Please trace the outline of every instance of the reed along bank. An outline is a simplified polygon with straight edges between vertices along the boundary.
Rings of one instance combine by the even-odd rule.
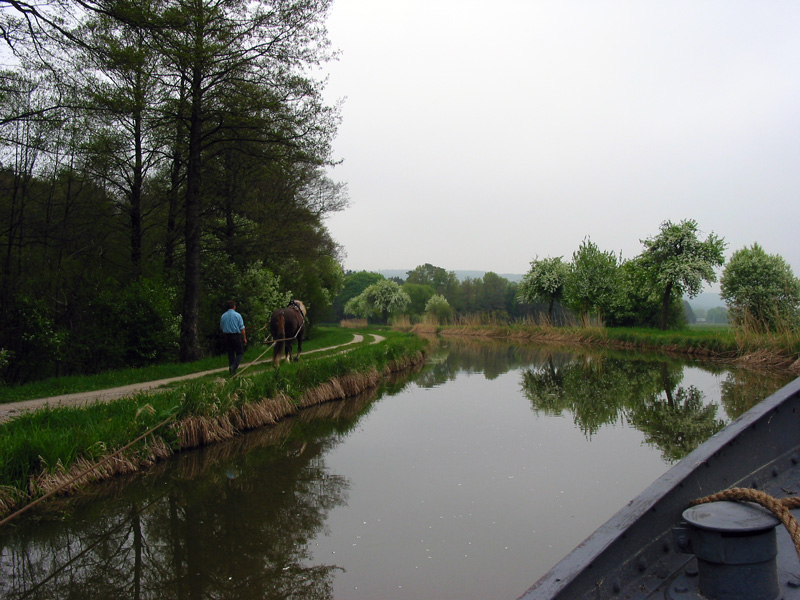
[[[622,328],[583,326],[556,326],[521,323],[505,325],[495,324],[476,324],[432,325],[423,323],[412,327],[412,331],[421,334],[436,334],[444,336],[470,336],[516,340],[524,342],[596,346],[610,348],[661,352],[679,355],[686,355],[728,364],[741,368],[779,372],[800,376],[800,332],[794,331],[779,333],[758,333],[730,327],[689,327],[677,330],[666,330],[639,328]]]

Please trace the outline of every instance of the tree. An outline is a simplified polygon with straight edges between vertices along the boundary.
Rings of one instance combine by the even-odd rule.
[[[703,242],[699,239],[696,221],[689,219],[676,224],[666,221],[661,224],[659,235],[641,241],[646,249],[641,255],[642,266],[646,269],[653,293],[661,298],[660,329],[666,329],[671,304],[675,297],[687,296],[692,298],[702,291],[704,281],[710,283],[716,281],[715,268],[721,266],[724,261],[723,254],[726,244],[722,238],[716,236],[712,231]]]
[[[445,270],[444,268],[435,266],[427,262],[426,264],[418,266],[413,270],[407,272],[407,276],[406,283],[413,283],[425,285],[430,285],[439,294],[446,296],[458,287],[458,281],[454,272]]]
[[[578,315],[582,317],[587,317],[592,314],[602,318],[611,311],[617,289],[617,259],[613,252],[605,252],[587,238],[581,244],[577,251],[573,253],[573,259],[564,288],[565,303]]]
[[[518,297],[520,301],[531,303],[538,301],[548,304],[548,316],[552,322],[553,314],[553,308],[556,301],[560,301],[563,295],[565,284],[569,274],[569,266],[562,262],[562,257],[556,257],[532,261],[530,270],[524,276],[519,286]]]
[[[158,19],[160,27],[152,29],[155,41],[163,55],[165,76],[175,89],[173,97],[187,98],[173,117],[184,122],[187,134],[184,210],[184,289],[182,305],[181,360],[194,360],[200,355],[198,321],[201,290],[201,251],[204,190],[202,179],[204,162],[211,148],[235,140],[250,142],[257,148],[278,145],[290,148],[309,163],[323,164],[330,153],[331,114],[321,103],[321,87],[307,76],[308,70],[331,58],[323,22],[331,0],[254,0],[173,0],[164,4]],[[250,112],[240,113],[246,103]]]
[[[444,296],[437,294],[430,297],[426,303],[424,310],[425,313],[431,315],[437,319],[437,321],[442,322],[448,319],[452,314],[452,309]]]
[[[354,315],[364,317],[379,317],[385,324],[391,314],[399,314],[405,311],[411,300],[396,282],[384,279],[366,288],[360,295],[353,298],[345,304],[345,312]]]
[[[507,314],[505,304],[505,294],[509,281],[493,272],[489,271],[484,274],[483,278],[481,310],[495,315],[502,313]]]
[[[147,43],[146,30],[128,26],[105,15],[87,23],[85,38],[88,43],[77,56],[78,61],[93,68],[84,84],[87,106],[93,106],[96,122],[88,148],[91,159],[88,164],[93,177],[107,184],[116,198],[119,208],[128,218],[131,269],[135,278],[141,275],[144,230],[148,227],[147,208],[143,203],[143,191],[148,172],[155,167],[163,154],[163,144],[153,138],[156,129],[155,108],[159,103],[162,90],[157,77],[159,61],[156,53]]]
[[[363,271],[345,273],[344,283],[334,301],[334,308],[337,313],[337,318],[341,318],[344,314],[344,308],[348,301],[359,295],[368,287],[373,284],[386,278],[379,273]]]
[[[431,297],[435,295],[435,290],[430,285],[426,285],[406,282],[401,287],[404,292],[408,295],[411,301],[408,309],[411,315],[420,315],[426,311],[426,304]]]
[[[760,330],[775,330],[781,326],[795,323],[800,302],[800,280],[795,276],[789,264],[780,255],[769,255],[755,242],[750,248],[746,247],[734,252],[724,270],[721,280],[721,296],[727,305],[734,325],[751,325]]]

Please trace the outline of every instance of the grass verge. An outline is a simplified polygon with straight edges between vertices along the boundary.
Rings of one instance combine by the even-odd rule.
[[[217,378],[192,382],[169,390],[134,396],[81,408],[47,408],[23,415],[0,425],[0,516],[30,500],[53,492],[68,493],[79,489],[88,482],[138,470],[181,450],[232,437],[241,431],[274,423],[304,407],[355,394],[378,384],[384,375],[410,367],[424,359],[425,342],[417,336],[387,331],[381,344],[359,344],[351,350],[282,365],[280,369],[266,369],[231,379]],[[113,453],[166,420],[166,424],[118,456]],[[104,466],[63,486],[89,466],[105,459]]]
[[[147,381],[153,381],[197,373],[227,367],[227,356],[221,354],[190,363],[173,363],[105,372],[94,375],[70,376],[47,379],[17,386],[0,386],[0,404],[56,396],[66,394],[107,389]],[[304,352],[348,343],[352,341],[354,333],[362,333],[335,327],[316,326],[313,331],[313,337],[304,342]],[[248,346],[242,364],[247,364],[263,353],[267,346],[258,344]],[[267,360],[272,355],[270,350],[261,360]]]

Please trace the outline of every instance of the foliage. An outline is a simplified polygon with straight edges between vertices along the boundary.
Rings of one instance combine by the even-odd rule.
[[[404,292],[409,296],[410,302],[408,309],[409,314],[414,315],[420,315],[426,312],[426,307],[427,303],[436,293],[433,287],[429,285],[405,282],[401,287]]]
[[[174,287],[160,281],[141,278],[118,289],[107,285],[89,309],[95,317],[96,326],[87,338],[79,340],[73,337],[70,344],[74,351],[80,348],[85,350],[89,363],[85,365],[85,371],[92,372],[120,367],[124,365],[136,367],[174,359],[177,355],[180,317],[173,312],[177,293]]]
[[[627,326],[658,327],[661,321],[661,302],[658,296],[652,292],[651,281],[640,256],[630,260],[622,262],[618,269],[616,281],[617,287],[614,297],[612,310],[605,316],[605,324],[612,326]],[[678,327],[683,324],[684,314],[681,297],[675,296],[670,302],[668,310],[667,322],[670,327]]]
[[[33,299],[27,296],[21,296],[2,314],[3,349],[4,359],[2,366],[2,379],[7,382],[28,381],[36,378],[43,372],[47,372],[46,365],[63,360],[67,351],[67,335],[57,327],[54,316],[44,299]]]
[[[617,259],[613,253],[601,251],[591,240],[585,239],[573,255],[573,259],[564,287],[564,303],[579,315],[586,316],[595,315],[602,319],[604,315],[612,314],[615,297],[618,290],[618,274]]]
[[[346,187],[327,177],[340,107],[324,102],[321,67],[333,57],[324,23],[331,0],[224,1],[119,3],[89,2],[6,6],[1,23],[27,26],[3,28],[5,42],[13,45],[19,63],[3,75],[0,154],[0,244],[6,249],[0,280],[1,347],[15,356],[4,371],[10,382],[97,367],[100,360],[123,360],[122,342],[142,314],[134,314],[109,333],[109,353],[90,338],[99,318],[88,309],[128,303],[138,279],[169,282],[171,304],[158,303],[164,327],[153,317],[152,333],[140,334],[129,359],[134,365],[160,355],[175,349],[171,329],[180,314],[182,358],[193,359],[214,346],[220,302],[234,295],[252,308],[257,322],[274,289],[244,288],[264,281],[253,269],[271,273],[285,287],[277,293],[301,295],[315,315],[324,315],[342,283],[339,249],[324,225],[324,217],[347,206]],[[26,347],[20,327],[5,329],[12,315],[27,313],[36,304],[38,351]],[[74,352],[61,351],[67,338],[78,344]]]
[[[438,322],[446,322],[452,315],[452,309],[444,296],[436,294],[429,298],[425,305],[424,312],[435,317]]]
[[[697,222],[689,219],[676,224],[666,221],[661,224],[659,235],[642,240],[645,249],[641,256],[641,264],[646,271],[654,294],[661,298],[661,309],[660,326],[665,330],[667,326],[670,306],[675,297],[694,297],[702,290],[703,282],[711,283],[717,280],[714,269],[724,263],[723,252],[726,245],[723,239],[711,232],[703,242],[698,238]]]
[[[721,295],[728,305],[729,313],[734,324],[752,326],[759,330],[776,330],[780,327],[796,325],[798,305],[800,305],[800,280],[795,277],[789,264],[780,255],[769,255],[755,242],[750,248],[746,247],[734,252],[724,270],[721,280]]]
[[[386,278],[382,274],[365,271],[358,272],[348,272],[345,276],[343,285],[336,297],[334,301],[334,306],[337,318],[344,317],[344,307],[349,300],[359,295],[368,287],[373,284]]]
[[[408,272],[407,274],[406,283],[411,283],[431,286],[435,291],[435,293],[446,296],[454,291],[459,284],[454,272],[445,270],[444,268],[425,263]]]
[[[396,282],[389,280],[381,280],[369,286],[359,295],[348,301],[344,309],[347,314],[369,318],[379,318],[381,323],[386,323],[391,314],[402,314],[407,308],[411,301],[408,295]]]
[[[518,298],[522,301],[530,303],[540,301],[548,304],[548,316],[552,320],[554,303],[562,299],[569,272],[569,265],[562,262],[562,257],[532,260],[530,270],[525,275],[519,287]]]

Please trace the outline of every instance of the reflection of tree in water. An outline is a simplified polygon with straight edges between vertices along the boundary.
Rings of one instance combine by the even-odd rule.
[[[740,370],[730,371],[721,385],[722,402],[727,414],[731,419],[735,419],[792,380],[792,377],[756,371]]]
[[[621,422],[625,408],[633,403],[641,394],[654,387],[653,372],[658,369],[658,363],[613,358],[599,353],[580,355],[554,355],[545,362],[524,370],[522,378],[522,392],[531,401],[533,410],[559,416],[564,410],[572,413],[576,424],[589,438],[603,426]]]
[[[632,425],[644,433],[647,443],[654,445],[660,449],[664,458],[669,461],[678,461],[724,427],[724,421],[717,419],[717,404],[704,405],[704,394],[693,385],[686,388],[680,387],[672,388],[666,387],[663,393],[654,394],[644,400],[640,406],[633,407],[626,413]]]
[[[723,427],[724,423],[715,418],[717,407],[713,405],[704,406],[702,392],[693,387],[686,389],[677,386],[683,378],[683,364],[673,362],[620,359],[599,354],[574,355],[570,356],[553,354],[547,361],[523,370],[522,383],[523,394],[531,401],[533,409],[552,415],[561,415],[565,410],[573,414],[574,422],[589,438],[602,427],[625,420],[644,433],[648,442],[660,448],[666,459],[676,461]]]
[[[514,344],[502,340],[449,337],[445,339],[438,338],[429,348],[429,353],[425,368],[414,380],[420,387],[433,387],[455,379],[461,373],[482,373],[487,380],[492,380],[505,373],[545,360],[552,350],[539,345],[527,344]]]
[[[299,417],[226,443],[179,456],[142,477],[105,486],[110,497],[101,502],[84,498],[70,500],[53,519],[40,513],[0,532],[0,597],[11,599],[34,598],[95,598],[172,599],[229,598],[238,600],[279,598],[308,599],[331,598],[334,565],[308,566],[312,559],[308,544],[322,529],[329,510],[346,502],[348,482],[327,470],[323,456],[336,442],[337,434],[349,430],[369,406],[370,397],[359,401],[333,402],[300,413]]]

